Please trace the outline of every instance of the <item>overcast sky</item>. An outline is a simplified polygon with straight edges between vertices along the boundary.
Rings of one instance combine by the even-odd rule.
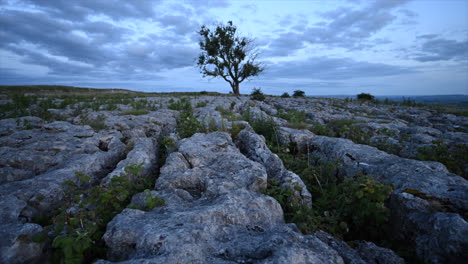
[[[240,34],[253,38],[261,51],[260,59],[267,67],[261,76],[241,84],[241,93],[249,93],[255,86],[270,94],[279,94],[300,89],[311,95],[357,94],[364,91],[377,95],[409,95],[468,94],[468,0],[349,0],[345,1],[315,0],[290,1],[190,0],[183,1],[143,0],[120,1],[104,0],[28,0],[18,1],[0,0],[0,84],[48,84],[127,89],[152,92],[187,91],[230,91],[229,84],[221,80],[203,78],[195,65],[199,51],[197,30],[203,25],[211,26],[232,20]]]

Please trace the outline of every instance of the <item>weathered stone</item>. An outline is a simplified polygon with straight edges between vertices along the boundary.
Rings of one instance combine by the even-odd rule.
[[[158,148],[154,139],[143,137],[135,137],[137,138],[132,138],[128,144],[133,145],[133,149],[128,153],[126,158],[118,163],[115,169],[111,172],[102,180],[102,184],[107,185],[111,182],[112,178],[121,176],[128,177],[129,180],[133,182],[137,181],[139,179],[150,177],[156,173],[157,163],[157,154]],[[133,172],[127,171],[129,167],[137,168],[142,167],[139,171],[138,175],[133,175]]]
[[[311,208],[312,206],[312,196],[299,176],[285,168],[280,158],[269,150],[263,137],[247,130],[243,130],[236,136],[236,144],[244,155],[253,160],[265,166],[269,178],[273,179],[279,183],[282,187],[290,189],[292,191],[291,200],[288,202],[301,204]]]
[[[395,254],[392,250],[376,246],[374,243],[366,241],[355,241],[353,242],[356,246],[356,249],[359,254],[363,260],[367,263],[372,264],[403,264],[406,262],[402,258]]]
[[[347,244],[343,241],[338,239],[327,233],[323,231],[318,231],[313,234],[323,242],[338,252],[338,253],[343,259],[345,264],[366,264],[366,261],[363,260],[357,251],[353,249]]]
[[[207,134],[197,134],[178,143],[178,152],[171,153],[161,171],[161,175],[156,184],[156,194],[166,200],[165,205],[148,212],[131,209],[126,209],[109,223],[104,238],[109,249],[109,259],[113,261],[125,261],[122,263],[180,263],[181,260],[192,263],[237,263],[241,262],[272,263],[342,263],[342,259],[330,248],[313,236],[304,236],[291,230],[289,226],[284,224],[282,209],[273,198],[258,193],[265,188],[267,175],[264,167],[242,155],[226,133],[215,132]]]
[[[278,139],[280,144],[285,145],[293,145],[297,147],[299,151],[302,151],[307,152],[308,142],[313,136],[314,138],[314,134],[308,130],[303,129],[303,130],[289,128],[287,127],[280,127],[278,130]]]

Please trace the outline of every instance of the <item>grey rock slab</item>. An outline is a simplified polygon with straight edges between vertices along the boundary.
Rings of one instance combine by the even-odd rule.
[[[311,138],[315,136],[313,133],[308,130],[303,129],[303,130],[296,129],[285,127],[280,127],[278,130],[278,140],[280,144],[285,145],[289,145],[291,144],[297,146],[298,150],[301,151],[307,151],[308,143],[308,142]]]
[[[24,117],[17,118],[1,119],[0,122],[0,136],[5,136],[11,134],[20,129],[31,128],[39,128],[43,125],[44,121],[41,118],[37,117],[30,116],[26,116]]]
[[[356,241],[352,242],[356,245],[356,250],[365,262],[371,264],[403,264],[406,262],[391,250],[389,249],[378,247],[374,243],[366,241]]]
[[[289,189],[292,191],[291,202],[293,203],[298,202],[310,208],[312,207],[312,196],[299,176],[285,168],[280,158],[269,150],[266,144],[264,137],[254,133],[244,128],[236,137],[236,143],[242,153],[252,160],[260,163],[266,168],[269,178],[273,179],[279,183],[284,187]]]
[[[0,263],[16,264],[23,263],[36,263],[41,257],[44,243],[37,243],[32,241],[32,237],[42,231],[42,227],[40,225],[29,223],[24,224],[20,223],[10,223],[1,225],[0,232],[1,239],[0,242]]]
[[[123,157],[125,146],[121,141],[121,134],[111,134],[107,135],[95,135],[97,142],[106,142],[106,150],[99,150],[91,154],[84,153],[73,156],[69,159],[53,169],[29,179],[14,182],[10,182],[0,185],[0,199],[1,203],[0,210],[0,234],[3,238],[0,243],[1,251],[2,263],[23,263],[36,262],[41,258],[43,243],[36,243],[31,240],[32,236],[43,230],[38,224],[28,223],[34,216],[45,215],[54,209],[60,206],[66,188],[63,183],[69,180],[79,184],[79,178],[74,173],[80,172],[92,177],[92,181],[97,181],[107,171],[114,167]]]
[[[313,236],[304,236],[291,230],[284,222],[282,209],[276,200],[259,192],[265,188],[267,175],[264,167],[241,154],[227,133],[216,132],[205,134],[198,134],[178,142],[178,151],[171,154],[162,168],[154,190],[151,194],[165,199],[167,203],[148,212],[132,209],[126,209],[111,221],[103,238],[109,248],[109,260],[125,263],[207,263],[342,263],[342,259],[335,251]],[[97,263],[110,263],[102,260]]]
[[[363,260],[357,251],[351,248],[348,244],[343,241],[338,239],[327,233],[323,231],[320,230],[316,232],[315,231],[314,235],[323,242],[329,246],[337,251],[338,253],[343,259],[345,264],[366,264],[367,262]],[[385,263],[384,261],[382,264]]]
[[[129,177],[128,179],[133,182],[141,178],[146,178],[151,176],[156,173],[157,163],[157,155],[158,149],[157,144],[154,139],[145,137],[137,137],[131,139],[128,144],[133,144],[133,149],[127,154],[126,158],[118,163],[115,169],[106,176],[101,182],[102,184],[107,185],[111,182],[112,178],[124,176]],[[136,167],[141,166],[141,170],[139,171],[138,175],[132,175],[128,171],[127,173],[126,168],[130,166]]]

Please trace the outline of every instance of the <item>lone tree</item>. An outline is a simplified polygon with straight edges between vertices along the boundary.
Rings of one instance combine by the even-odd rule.
[[[202,51],[198,59],[198,65],[204,77],[209,76],[222,78],[229,83],[235,95],[239,95],[239,84],[250,77],[256,76],[264,70],[260,63],[256,62],[258,53],[253,45],[253,40],[245,37],[241,37],[236,34],[237,29],[230,20],[226,25],[218,25],[213,31],[203,25],[198,33],[202,36],[199,44]]]

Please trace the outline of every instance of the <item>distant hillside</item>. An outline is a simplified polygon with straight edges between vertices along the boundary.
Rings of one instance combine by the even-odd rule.
[[[464,106],[468,106],[468,95],[438,95],[416,96],[403,96],[399,95],[397,96],[374,96],[379,100],[384,100],[386,99],[397,102],[401,102],[408,99],[418,103],[436,104],[449,105]],[[349,95],[328,95],[324,96],[316,96],[319,97],[327,97],[344,99],[345,98],[351,98],[355,99],[357,96]]]
[[[202,91],[200,92],[172,92],[160,93],[154,92],[150,93],[113,88],[97,88],[77,87],[69,86],[47,85],[0,85],[0,94],[11,95],[17,94],[30,95],[57,96],[62,96],[75,95],[86,96],[109,95],[120,95],[147,96],[171,96],[176,95],[183,96],[206,95],[210,95],[214,96],[219,95],[228,95],[223,93]]]
[[[136,95],[142,93],[123,89],[103,89],[91,88],[79,87],[67,86],[45,85],[0,85],[0,94],[20,94],[43,95],[54,95],[58,96],[67,95],[95,95],[118,94],[129,94]]]

